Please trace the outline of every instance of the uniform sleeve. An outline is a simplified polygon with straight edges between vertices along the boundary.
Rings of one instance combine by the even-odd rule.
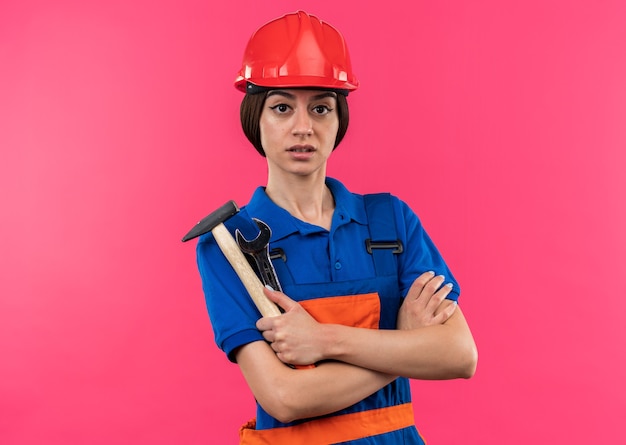
[[[256,322],[261,316],[240,280],[220,250],[211,233],[201,236],[196,249],[198,266],[206,303],[214,334],[216,343],[227,355],[230,360],[234,362],[234,349],[254,341],[264,340],[261,334],[256,327]]]
[[[447,298],[457,302],[460,294],[460,287],[439,251],[423,227],[421,222],[413,210],[404,202],[394,197],[394,208],[399,234],[406,250],[399,257],[399,270],[400,290],[403,297],[407,294],[410,287],[416,278],[426,271],[433,271],[437,275],[443,275],[447,283],[453,283],[453,288]]]

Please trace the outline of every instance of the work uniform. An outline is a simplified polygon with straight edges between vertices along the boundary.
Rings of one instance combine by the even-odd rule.
[[[405,203],[395,197],[390,197],[389,213],[373,215],[367,213],[364,196],[351,193],[338,181],[328,177],[326,183],[333,195],[336,204],[330,231],[297,219],[271,201],[261,186],[256,190],[249,204],[225,223],[230,232],[239,228],[247,239],[254,238],[258,230],[250,220],[253,216],[268,224],[272,231],[270,247],[276,258],[273,262],[285,294],[297,301],[319,322],[334,323],[377,329],[395,329],[397,316],[403,298],[416,278],[424,272],[431,271],[444,276],[454,287],[447,298],[458,300],[459,287],[438,251],[424,230],[417,216]],[[330,415],[284,424],[273,418],[257,404],[256,424],[242,430],[242,444],[306,445],[351,444],[424,444],[414,425],[409,380],[401,377],[360,402]],[[200,237],[197,249],[197,258],[207,304],[217,344],[233,362],[235,349],[254,341],[265,341],[255,325],[260,315],[238,278],[219,250],[211,234]],[[389,250],[380,256],[378,251],[368,252],[366,243],[381,226],[390,226],[381,230],[393,236],[404,252],[394,254]],[[376,223],[368,224],[368,217]]]

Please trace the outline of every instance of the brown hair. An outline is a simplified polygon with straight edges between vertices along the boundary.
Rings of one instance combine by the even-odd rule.
[[[260,126],[260,118],[267,95],[267,91],[255,94],[246,94],[243,99],[240,106],[240,118],[243,131],[247,138],[261,155],[266,157],[261,143]],[[345,135],[349,124],[349,112],[346,95],[339,93],[337,96],[337,109],[339,125],[334,147],[337,147]]]

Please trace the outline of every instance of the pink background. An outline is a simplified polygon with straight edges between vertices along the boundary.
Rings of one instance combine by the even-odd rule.
[[[621,0],[503,2],[498,0],[426,2],[393,1],[365,7],[363,1],[161,1],[3,0],[0,4],[0,386],[0,442],[4,444],[234,444],[239,425],[253,414],[253,401],[237,369],[215,347],[195,265],[194,243],[182,244],[179,239],[200,218],[231,198],[243,205],[265,176],[264,162],[242,137],[238,121],[239,93],[231,85],[249,34],[263,22],[300,7],[318,15],[345,32],[362,88],[350,97],[352,121],[348,135],[331,161],[330,172],[356,192],[390,191],[409,202],[418,212],[463,286],[462,303],[480,350],[478,373],[471,381],[414,382],[416,420],[430,444],[617,443],[622,436],[626,394],[623,378],[626,373],[623,282],[626,260],[626,210],[626,4]]]

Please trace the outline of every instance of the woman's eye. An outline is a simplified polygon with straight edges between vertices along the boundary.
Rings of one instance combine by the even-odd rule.
[[[318,105],[313,108],[314,113],[318,114],[319,115],[323,115],[328,113],[333,110],[329,107],[325,105]]]
[[[269,108],[281,114],[284,113],[286,113],[289,109],[289,107],[285,104],[278,104],[274,106],[272,106]]]

